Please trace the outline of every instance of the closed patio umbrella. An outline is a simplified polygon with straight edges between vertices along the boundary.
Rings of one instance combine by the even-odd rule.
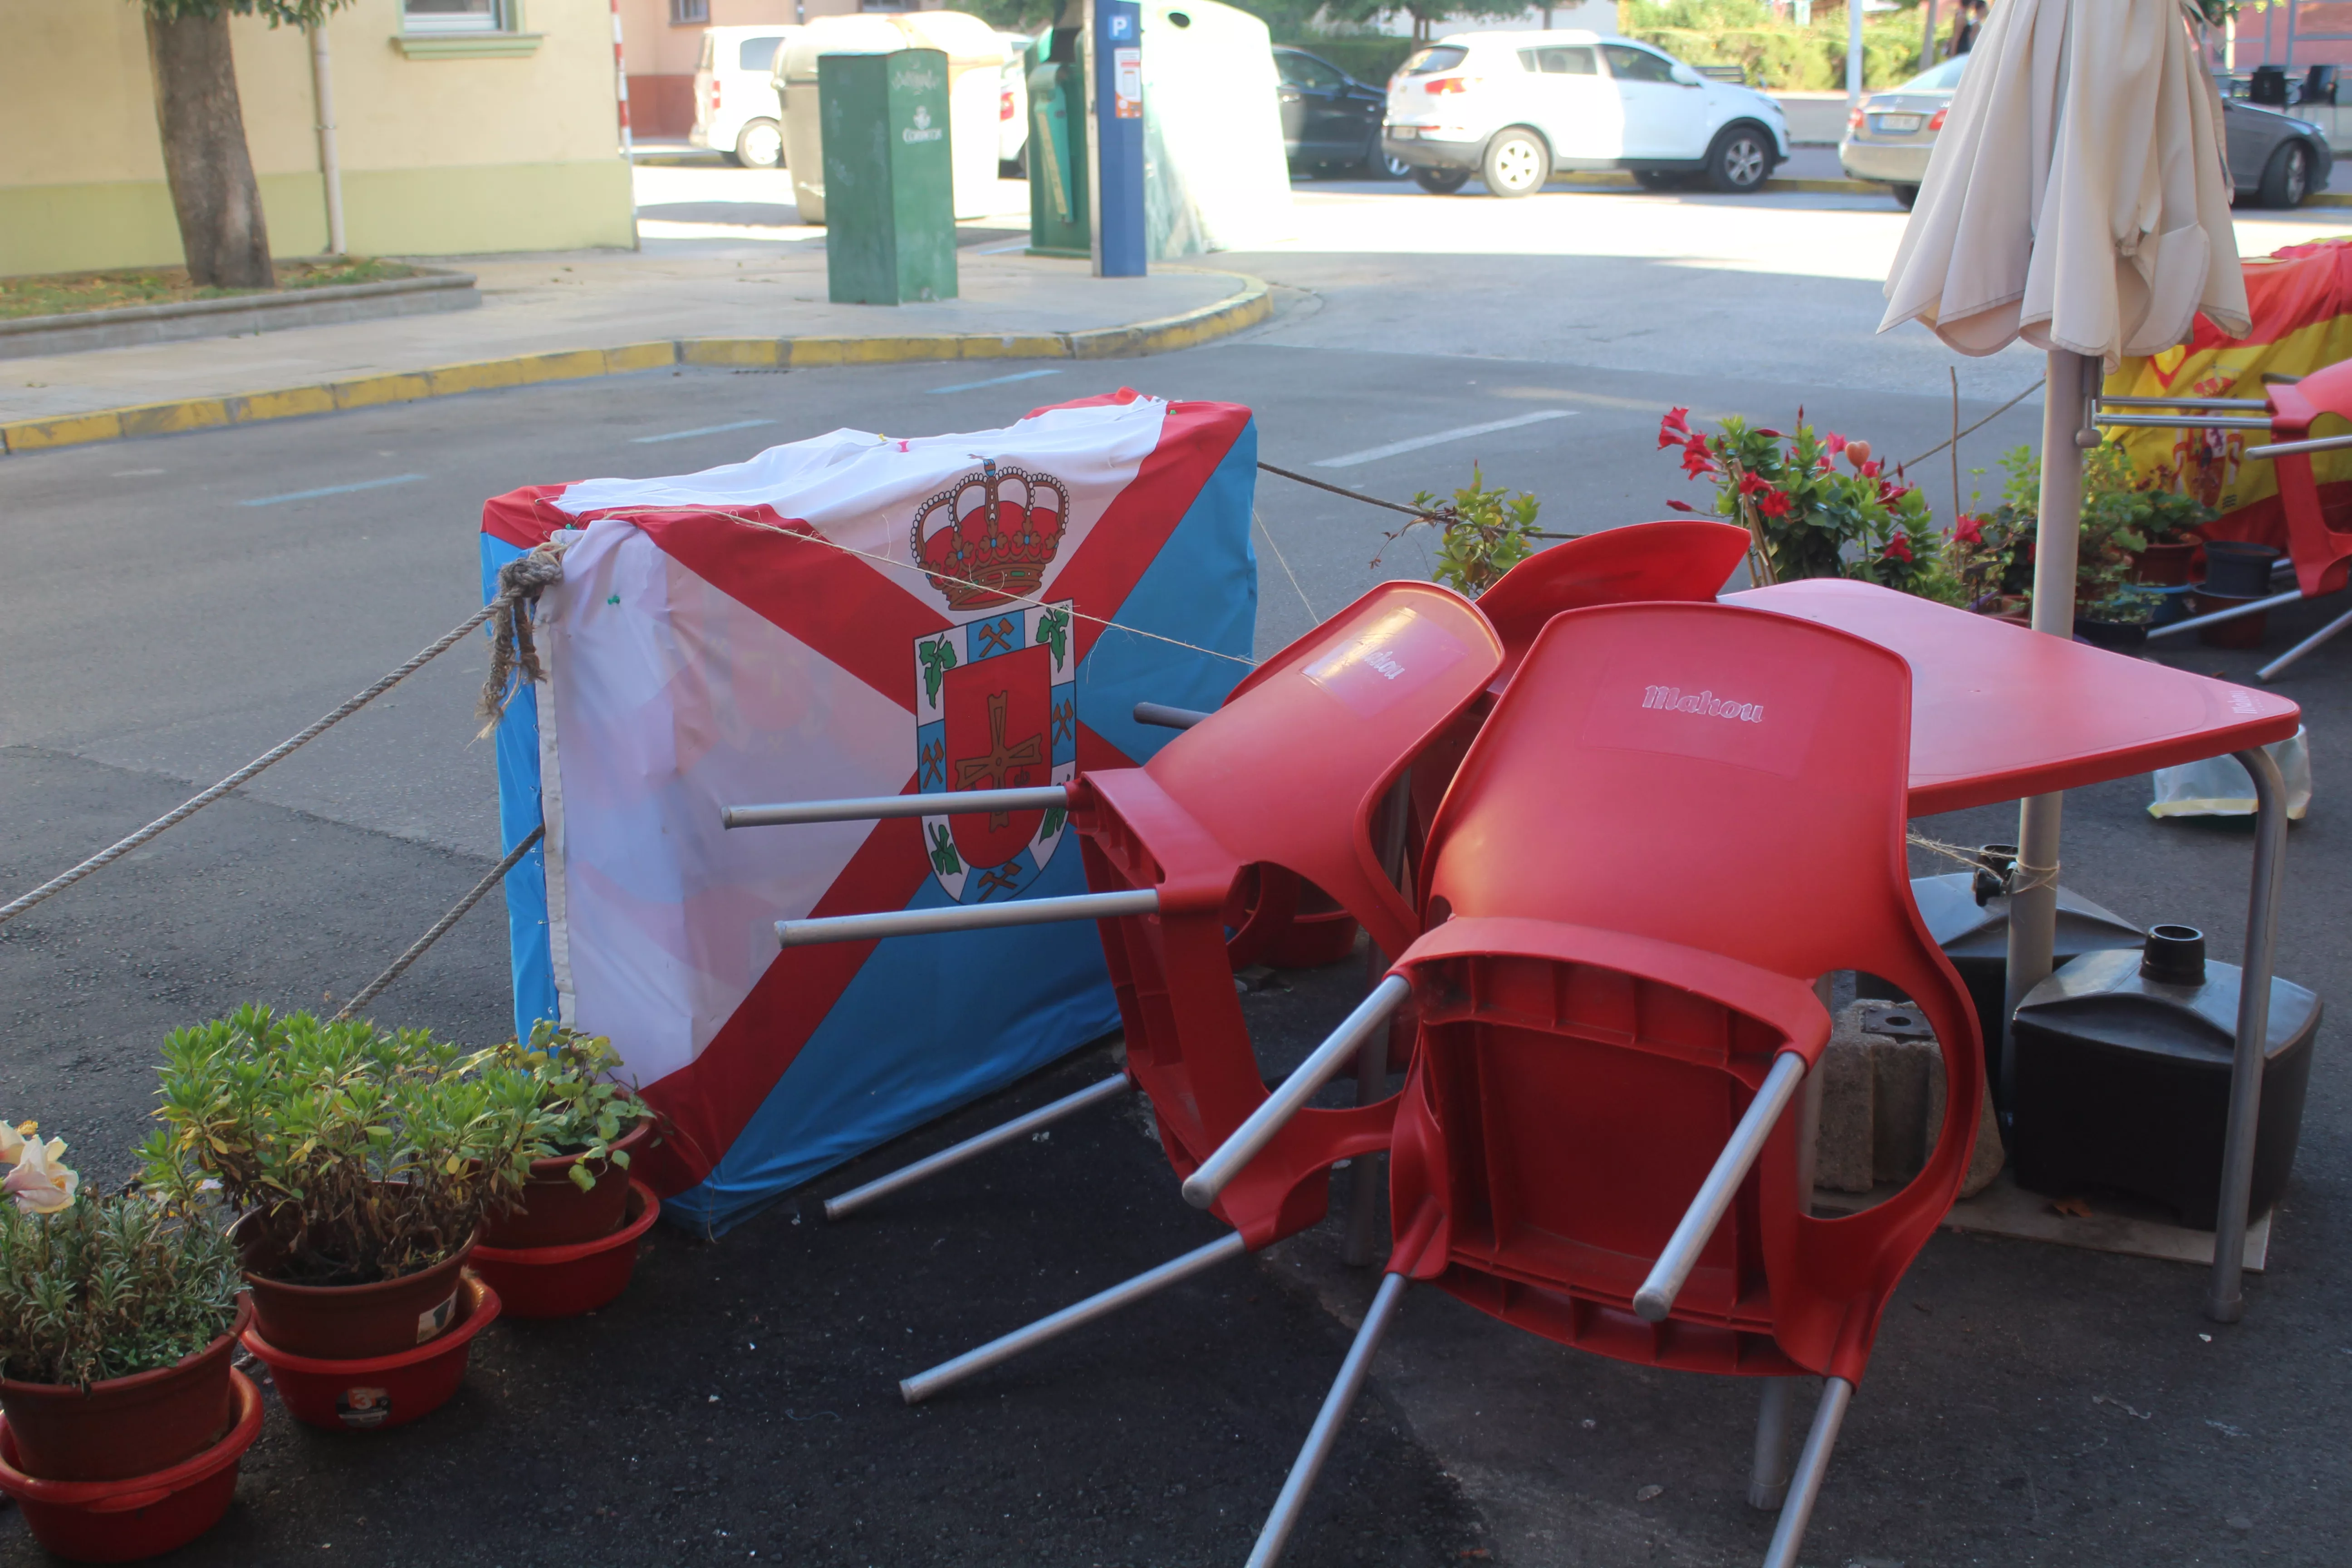
[[[1885,289],[1889,303],[1881,331],[1916,319],[1963,354],[1990,355],[2020,338],[2049,352],[2032,626],[2039,632],[2072,637],[2084,449],[2099,443],[2091,408],[2103,374],[2123,356],[2153,353],[2186,340],[2199,310],[2233,336],[2251,325],[2231,223],[2219,95],[2194,44],[2189,14],[2174,0],[1998,0],[1953,99]],[[2011,900],[2006,1017],[2025,992],[2051,973],[2061,795],[2028,798],[2020,812],[2020,889]],[[2003,1043],[2001,1080],[2011,1080],[2011,1049]]]

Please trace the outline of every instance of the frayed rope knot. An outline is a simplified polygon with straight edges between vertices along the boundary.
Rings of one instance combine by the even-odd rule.
[[[2058,884],[2058,866],[2038,867],[2007,857],[1990,857],[1984,848],[1972,849],[1913,833],[1906,833],[1906,844],[1971,868],[1979,875],[1990,877],[1996,881],[2002,895],[2010,897]]]
[[[560,584],[563,577],[562,556],[571,542],[548,542],[499,568],[498,591],[488,619],[494,636],[490,664],[478,707],[478,716],[486,721],[477,738],[488,738],[495,730],[515,689],[547,679],[533,640],[531,609],[546,588]]]

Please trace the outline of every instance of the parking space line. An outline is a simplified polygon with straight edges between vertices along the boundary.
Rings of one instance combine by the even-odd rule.
[[[237,504],[247,507],[258,507],[373,489],[424,479],[427,476],[415,473],[243,500]]]
[[[1061,371],[1047,369],[1012,374],[979,381],[928,389],[930,395],[943,395],[1035,379],[1060,374]]]
[[[1574,416],[1575,411],[1553,408],[1500,420],[1434,433],[1314,462],[1311,466],[1326,468],[1338,468],[1360,465],[1442,444],[1559,418]]]
[[[640,437],[630,438],[634,444],[650,444],[775,425],[777,420],[765,418],[756,418]]]

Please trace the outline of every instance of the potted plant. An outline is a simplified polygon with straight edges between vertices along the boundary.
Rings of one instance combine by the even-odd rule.
[[[2134,488],[2139,507],[2135,527],[2147,542],[2133,558],[2132,581],[2159,586],[2182,586],[2189,584],[2193,558],[2204,542],[2197,530],[2217,520],[2215,510],[2195,497],[2171,489],[2165,474],[2160,472],[2156,479]]]
[[[79,1175],[62,1162],[65,1145],[27,1123],[0,1130],[0,1162],[8,1166],[0,1225],[0,1487],[18,1502],[36,1538],[59,1554],[119,1561],[172,1549],[208,1529],[228,1507],[239,1459],[259,1431],[258,1394],[231,1366],[236,1334],[248,1315],[234,1247],[218,1228],[184,1208],[142,1196],[80,1197]]]
[[[1540,503],[1534,495],[1485,487],[1481,467],[1475,463],[1470,486],[1454,490],[1451,501],[1427,491],[1415,492],[1413,506],[1422,513],[1383,537],[1391,544],[1416,527],[1436,528],[1440,540],[1431,578],[1474,600],[1536,550],[1535,541],[1572,537],[1538,531],[1535,525]],[[1377,571],[1385,553],[1386,543],[1370,563]]]
[[[384,1031],[363,1020],[329,1022],[249,1005],[231,1018],[173,1033],[164,1050],[158,1131],[142,1150],[148,1187],[192,1208],[210,1184],[240,1215],[235,1232],[261,1340],[283,1352],[329,1362],[366,1358],[413,1349],[446,1331],[458,1314],[460,1273],[484,1217],[513,1201],[540,1147],[536,1086],[527,1075],[497,1067],[419,1030]]]
[[[633,1089],[614,1079],[623,1059],[606,1037],[584,1035],[543,1020],[534,1027],[529,1045],[510,1041],[490,1054],[497,1065],[527,1077],[536,1089],[537,1142],[553,1152],[531,1160],[516,1207],[486,1219],[482,1244],[515,1249],[596,1240],[621,1227],[629,1198],[631,1157],[655,1135],[655,1118]]]
[[[1717,485],[1715,515],[1747,527],[1755,543],[1750,567],[1762,581],[1849,577],[1944,603],[1962,603],[1962,588],[1949,563],[1950,544],[1936,526],[1925,496],[1873,456],[1868,443],[1814,429],[1800,409],[1792,435],[1727,417],[1714,435],[1690,429],[1686,409],[1676,407],[1661,421],[1659,447],[1679,449],[1686,476]],[[1688,502],[1668,500],[1675,510],[1696,511]]]

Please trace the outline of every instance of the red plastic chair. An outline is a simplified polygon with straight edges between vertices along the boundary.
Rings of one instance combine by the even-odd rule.
[[[1910,672],[1897,655],[1822,626],[1720,605],[1634,605],[1562,615],[1537,639],[1463,765],[1434,824],[1423,892],[1431,930],[1405,952],[1375,999],[1419,1001],[1419,1037],[1393,1131],[1391,1198],[1399,1236],[1380,1292],[1252,1560],[1269,1564],[1280,1552],[1408,1280],[1425,1280],[1514,1325],[1575,1347],[1643,1364],[1743,1375],[1829,1378],[1767,1563],[1790,1568],[1888,1296],[1957,1194],[1974,1137],[1982,1060],[1964,989],[1917,918],[1905,862]],[[1845,967],[1895,981],[1936,1027],[1948,1084],[1940,1138],[1923,1172],[1893,1199],[1850,1218],[1813,1219],[1792,1102],[1831,1032],[1815,981]]]
[[[1256,668],[1216,710],[1176,736],[1145,767],[1082,773],[1063,791],[968,792],[952,810],[993,809],[998,794],[1018,809],[1063,799],[1080,837],[1091,893],[1079,897],[782,923],[786,944],[1097,917],[1126,1033],[1125,1079],[1149,1095],[1166,1152],[1181,1176],[1189,1173],[1267,1098],[1234,983],[1230,930],[1240,923],[1262,868],[1273,868],[1322,888],[1389,952],[1402,952],[1421,930],[1412,900],[1384,870],[1373,827],[1392,787],[1417,752],[1484,693],[1503,654],[1491,628],[1467,600],[1431,584],[1383,584]],[[1331,1163],[1388,1144],[1393,1094],[1368,1107],[1304,1112],[1215,1208],[1235,1233],[900,1384],[910,1403],[1200,1269],[1317,1224],[1326,1212]],[[1050,1107],[869,1186],[889,1190],[1049,1120]],[[829,820],[877,815],[874,802],[736,810],[730,820]],[[903,796],[886,804],[897,814],[938,813],[942,798]],[[1117,1079],[1058,1103],[1069,1107],[1119,1087]]]
[[[2299,595],[2305,599],[2343,591],[2352,572],[2352,509],[2323,506],[2309,451],[2279,454],[2273,458]],[[2352,362],[2342,362],[2294,382],[2270,387],[2273,443],[2311,439],[2311,425],[2324,415],[2352,421]],[[2352,624],[2352,613],[2346,614],[2262,668],[2257,677],[2265,681]]]

